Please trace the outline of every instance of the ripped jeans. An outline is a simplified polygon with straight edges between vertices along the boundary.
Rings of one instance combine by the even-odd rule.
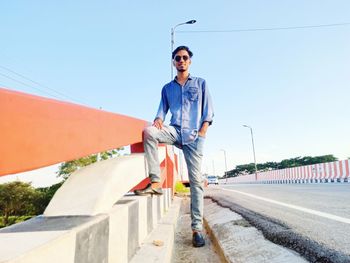
[[[175,127],[163,125],[165,126],[160,130],[153,126],[149,126],[144,129],[144,134],[143,143],[149,171],[149,176],[152,182],[160,182],[160,165],[158,155],[158,143],[163,143],[176,146],[182,148],[187,167],[190,184],[191,198],[191,216],[192,222],[191,226],[193,231],[202,231],[203,225],[203,204],[204,200],[203,185],[203,178],[201,172],[201,165],[203,154],[203,149],[205,138],[198,136],[196,140],[189,144],[181,145],[181,134]]]

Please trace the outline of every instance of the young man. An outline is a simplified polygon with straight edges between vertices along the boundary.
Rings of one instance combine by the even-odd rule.
[[[213,117],[213,109],[210,95],[206,83],[204,79],[189,75],[189,68],[193,54],[187,46],[179,46],[172,53],[173,64],[177,70],[177,77],[163,87],[161,94],[161,100],[157,114],[152,126],[145,128],[144,133],[144,147],[149,169],[149,176],[152,182],[145,189],[135,191],[136,195],[157,194],[162,194],[160,182],[160,167],[157,148],[159,143],[172,144],[182,149],[187,166],[190,181],[191,199],[191,214],[193,235],[192,240],[193,246],[198,247],[204,246],[205,242],[202,234],[203,214],[203,178],[201,172],[201,164],[203,153],[203,146],[208,126],[211,125]],[[163,124],[167,113],[170,110],[172,116],[169,126]]]

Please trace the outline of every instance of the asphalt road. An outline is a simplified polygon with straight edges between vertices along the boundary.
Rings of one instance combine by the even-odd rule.
[[[350,184],[313,184],[271,185],[238,184],[234,185],[227,185],[211,186],[207,188],[206,194],[224,207],[229,207],[239,213],[264,233],[266,237],[275,242],[286,246],[302,254],[312,262],[350,262]]]

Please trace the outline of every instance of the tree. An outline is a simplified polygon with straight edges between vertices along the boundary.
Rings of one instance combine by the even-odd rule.
[[[59,168],[58,175],[66,179],[68,178],[70,174],[81,168],[91,164],[97,162],[98,156],[97,154],[93,154],[76,160],[66,162],[61,164]],[[102,152],[100,153],[100,157],[102,160],[106,160],[119,155],[119,151],[123,149],[124,148],[117,148],[119,149]]]
[[[309,156],[301,157],[297,157],[283,160],[279,163],[275,162],[268,162],[261,164],[257,164],[257,170],[260,172],[271,170],[289,168],[314,164],[321,163],[337,161],[338,159],[332,155],[325,155],[313,157]],[[253,162],[249,164],[245,164],[236,166],[236,168],[227,172],[227,177],[235,177],[240,175],[251,174],[255,172],[255,167]]]
[[[9,216],[16,215],[16,216],[27,215],[34,215],[36,212],[35,206],[33,204],[34,200],[38,199],[38,194],[35,189],[31,185],[31,184],[18,181],[7,183],[0,185],[0,210],[3,217],[3,222],[6,226],[8,223]]]
[[[61,187],[64,182],[65,181],[60,181],[62,182],[53,185],[49,187],[41,188],[36,188],[36,190],[38,193],[38,197],[34,200],[34,204],[33,204],[36,210],[36,214],[42,214],[58,189]]]

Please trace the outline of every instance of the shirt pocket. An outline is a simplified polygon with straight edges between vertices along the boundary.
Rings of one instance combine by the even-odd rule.
[[[198,101],[199,94],[199,90],[198,87],[189,87],[186,93],[188,100],[192,102]]]

